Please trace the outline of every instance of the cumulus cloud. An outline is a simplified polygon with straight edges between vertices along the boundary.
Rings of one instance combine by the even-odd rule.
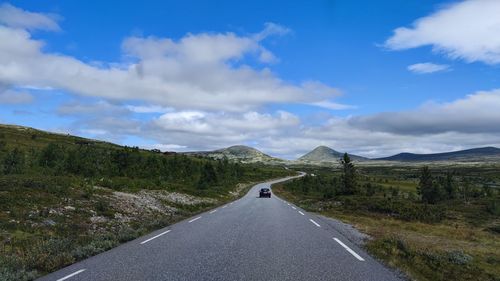
[[[478,61],[490,64],[496,64],[500,63],[500,16],[500,1],[496,0],[468,0],[445,6],[434,13],[422,18],[416,20],[411,27],[400,27],[395,29],[393,34],[385,43],[386,47],[393,50],[402,50],[426,46],[431,46],[435,52],[442,53],[453,59],[462,59],[468,62],[474,62]]]
[[[256,135],[266,134],[269,135],[278,134],[284,130],[291,127],[297,127],[300,123],[299,117],[284,111],[279,111],[274,115],[255,112],[249,112],[242,114],[212,113],[195,111],[177,112],[167,113],[154,120],[155,125],[165,130],[169,131],[184,132],[192,135],[195,134],[210,135],[222,138],[226,136],[245,136],[245,138],[256,137]]]
[[[498,126],[500,119],[500,89],[489,91],[484,91],[469,95],[467,97],[447,103],[428,103],[413,111],[393,112],[380,113],[373,115],[353,117],[348,121],[352,126],[372,131],[377,131],[394,133],[402,135],[410,135],[433,134],[452,132],[463,133],[500,133],[500,126]]]
[[[230,145],[243,143],[252,145],[272,155],[293,159],[320,145],[326,145],[340,151],[346,151],[369,157],[382,157],[405,151],[417,153],[429,153],[456,150],[482,146],[500,146],[500,129],[497,125],[500,121],[500,116],[497,109],[500,108],[500,89],[475,93],[454,101],[443,103],[427,103],[411,111],[391,112],[368,115],[341,117],[329,116],[323,124],[305,126],[303,120],[286,112],[274,115],[253,113],[238,115],[209,114],[202,112],[187,112],[169,113],[155,120],[153,126],[147,126],[149,133],[158,141],[163,140],[169,144],[186,145],[180,150],[213,149]],[[259,125],[245,125],[254,123]]]
[[[316,81],[296,85],[284,81],[267,68],[254,68],[244,62],[253,58],[265,62],[272,60],[274,56],[261,42],[272,35],[282,35],[288,33],[288,29],[276,24],[268,23],[260,33],[243,36],[232,33],[211,33],[189,34],[179,39],[148,37],[129,37],[124,40],[122,48],[126,61],[117,63],[86,63],[73,57],[60,54],[45,53],[42,49],[44,42],[33,39],[27,30],[0,25],[0,83],[15,86],[29,85],[34,87],[64,90],[77,95],[94,97],[117,101],[139,101],[164,107],[171,107],[182,110],[205,110],[239,112],[254,110],[264,105],[275,103],[312,103],[331,99],[337,96],[335,89]]]
[[[420,63],[409,65],[407,68],[409,71],[418,74],[426,74],[445,71],[449,69],[449,65],[440,64],[436,64],[427,62],[425,63]]]
[[[44,42],[32,38],[31,33],[34,29],[58,30],[43,24],[13,24],[14,20],[1,19],[0,28],[0,103],[29,102],[32,98],[24,89],[49,89],[74,94],[75,101],[62,104],[54,113],[73,122],[63,131],[118,142],[130,137],[146,140],[146,146],[170,150],[209,150],[237,144],[251,145],[273,155],[289,158],[295,158],[319,145],[327,145],[335,149],[372,157],[384,156],[403,151],[418,152],[435,152],[487,145],[500,146],[500,127],[496,126],[500,120],[500,90],[474,93],[461,99],[445,103],[428,103],[414,110],[347,117],[335,117],[328,111],[321,121],[308,124],[297,115],[286,111],[268,111],[276,105],[299,103],[337,110],[354,107],[334,102],[341,93],[336,89],[316,81],[307,81],[296,84],[284,81],[269,69],[266,64],[277,61],[275,55],[265,47],[265,40],[271,36],[281,36],[292,32],[285,27],[268,22],[262,31],[253,34],[217,33],[188,34],[180,38],[130,37],[125,39],[121,47],[124,59],[118,62],[87,63],[67,55],[43,52]],[[417,21],[412,29],[408,28],[395,33],[401,38],[388,41],[387,45],[395,49],[405,49],[427,44],[452,56],[469,60],[478,48],[473,47],[471,52],[451,51],[432,41],[418,40],[411,44],[400,39],[427,29],[427,25]],[[490,55],[475,58],[482,61],[496,57],[490,44],[485,44],[483,50]],[[432,16],[430,22],[446,11],[460,7],[460,3],[448,7]],[[486,0],[466,1],[470,5]]]
[[[78,117],[70,131],[74,133],[83,133],[103,139],[114,141],[122,139],[126,136],[144,137],[151,143],[143,147],[178,151],[211,150],[237,144],[245,144],[253,146],[269,154],[290,159],[294,159],[319,145],[327,145],[339,151],[353,153],[368,157],[382,157],[405,151],[417,153],[426,153],[448,151],[483,146],[500,146],[500,130],[497,125],[500,121],[498,110],[500,106],[500,89],[475,93],[454,101],[442,103],[427,103],[413,110],[346,117],[337,117],[330,114],[323,117],[323,122],[305,125],[305,120],[294,114],[284,111],[277,111],[273,113],[245,112],[219,112],[192,110],[170,111],[153,118],[135,119],[127,105],[119,105],[103,102],[86,105],[67,103],[58,112]]]
[[[32,30],[60,31],[60,28],[57,21],[60,17],[56,15],[37,13],[26,11],[13,6],[8,3],[0,4],[0,24],[2,24],[10,27]]]

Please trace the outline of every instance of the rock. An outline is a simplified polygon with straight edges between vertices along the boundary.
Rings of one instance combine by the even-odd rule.
[[[123,223],[126,223],[131,221],[131,218],[127,216],[120,213],[115,213],[114,218],[118,220]]]
[[[75,207],[71,206],[65,206],[64,209],[68,211],[74,211],[77,209]]]
[[[54,221],[50,219],[47,219],[43,221],[43,225],[44,224],[48,226],[55,226],[57,223]]]
[[[91,222],[95,224],[100,223],[104,223],[108,221],[108,219],[102,216],[92,216],[90,219]]]

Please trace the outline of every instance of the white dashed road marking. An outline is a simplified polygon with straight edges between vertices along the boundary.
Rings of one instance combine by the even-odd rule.
[[[62,278],[56,280],[58,281],[62,281],[70,278],[85,271],[87,269],[83,269],[79,270]]]
[[[157,235],[142,242],[139,244],[144,244],[150,241],[163,235],[171,231],[172,230],[168,230],[166,231],[161,233]]]
[[[305,215],[303,212],[299,211],[298,211],[301,215]]]
[[[201,219],[201,216],[197,217],[188,221],[190,223],[191,223],[199,219]]]
[[[310,221],[318,227],[321,227],[318,223],[311,219],[309,219]]]
[[[355,252],[342,242],[338,239],[336,238],[332,238],[343,247],[350,253],[359,260],[362,261],[364,261],[364,259]]]
[[[297,208],[292,206],[292,209],[296,210],[295,209]]]

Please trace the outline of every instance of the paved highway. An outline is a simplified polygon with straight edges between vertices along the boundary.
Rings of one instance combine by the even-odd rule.
[[[77,263],[39,279],[44,281],[111,280],[163,280],[309,280],[399,280],[396,275],[355,245],[326,223],[325,219],[309,213],[275,196],[271,198],[258,198],[258,190],[263,187],[269,187],[272,182],[255,185],[245,196],[234,202],[206,212],[124,244],[111,250]]]

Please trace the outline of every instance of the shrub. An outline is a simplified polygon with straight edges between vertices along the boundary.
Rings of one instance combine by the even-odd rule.
[[[0,266],[0,280],[5,281],[26,281],[33,280],[37,278],[39,274],[35,271],[26,271],[25,269],[13,268],[9,268]]]
[[[500,202],[496,200],[492,200],[492,201],[488,203],[487,207],[487,211],[493,215],[500,216]]]
[[[117,237],[118,241],[122,243],[125,242],[132,240],[136,238],[140,235],[140,231],[134,229],[128,226],[123,226],[125,227],[121,227],[117,232]]]
[[[75,260],[80,260],[92,256],[110,249],[118,245],[119,244],[115,234],[110,233],[106,233],[97,236],[87,244],[76,247],[71,253]]]
[[[467,254],[462,251],[452,251],[447,254],[448,258],[448,260],[454,264],[460,265],[464,265],[469,263],[472,261],[473,257]]]

